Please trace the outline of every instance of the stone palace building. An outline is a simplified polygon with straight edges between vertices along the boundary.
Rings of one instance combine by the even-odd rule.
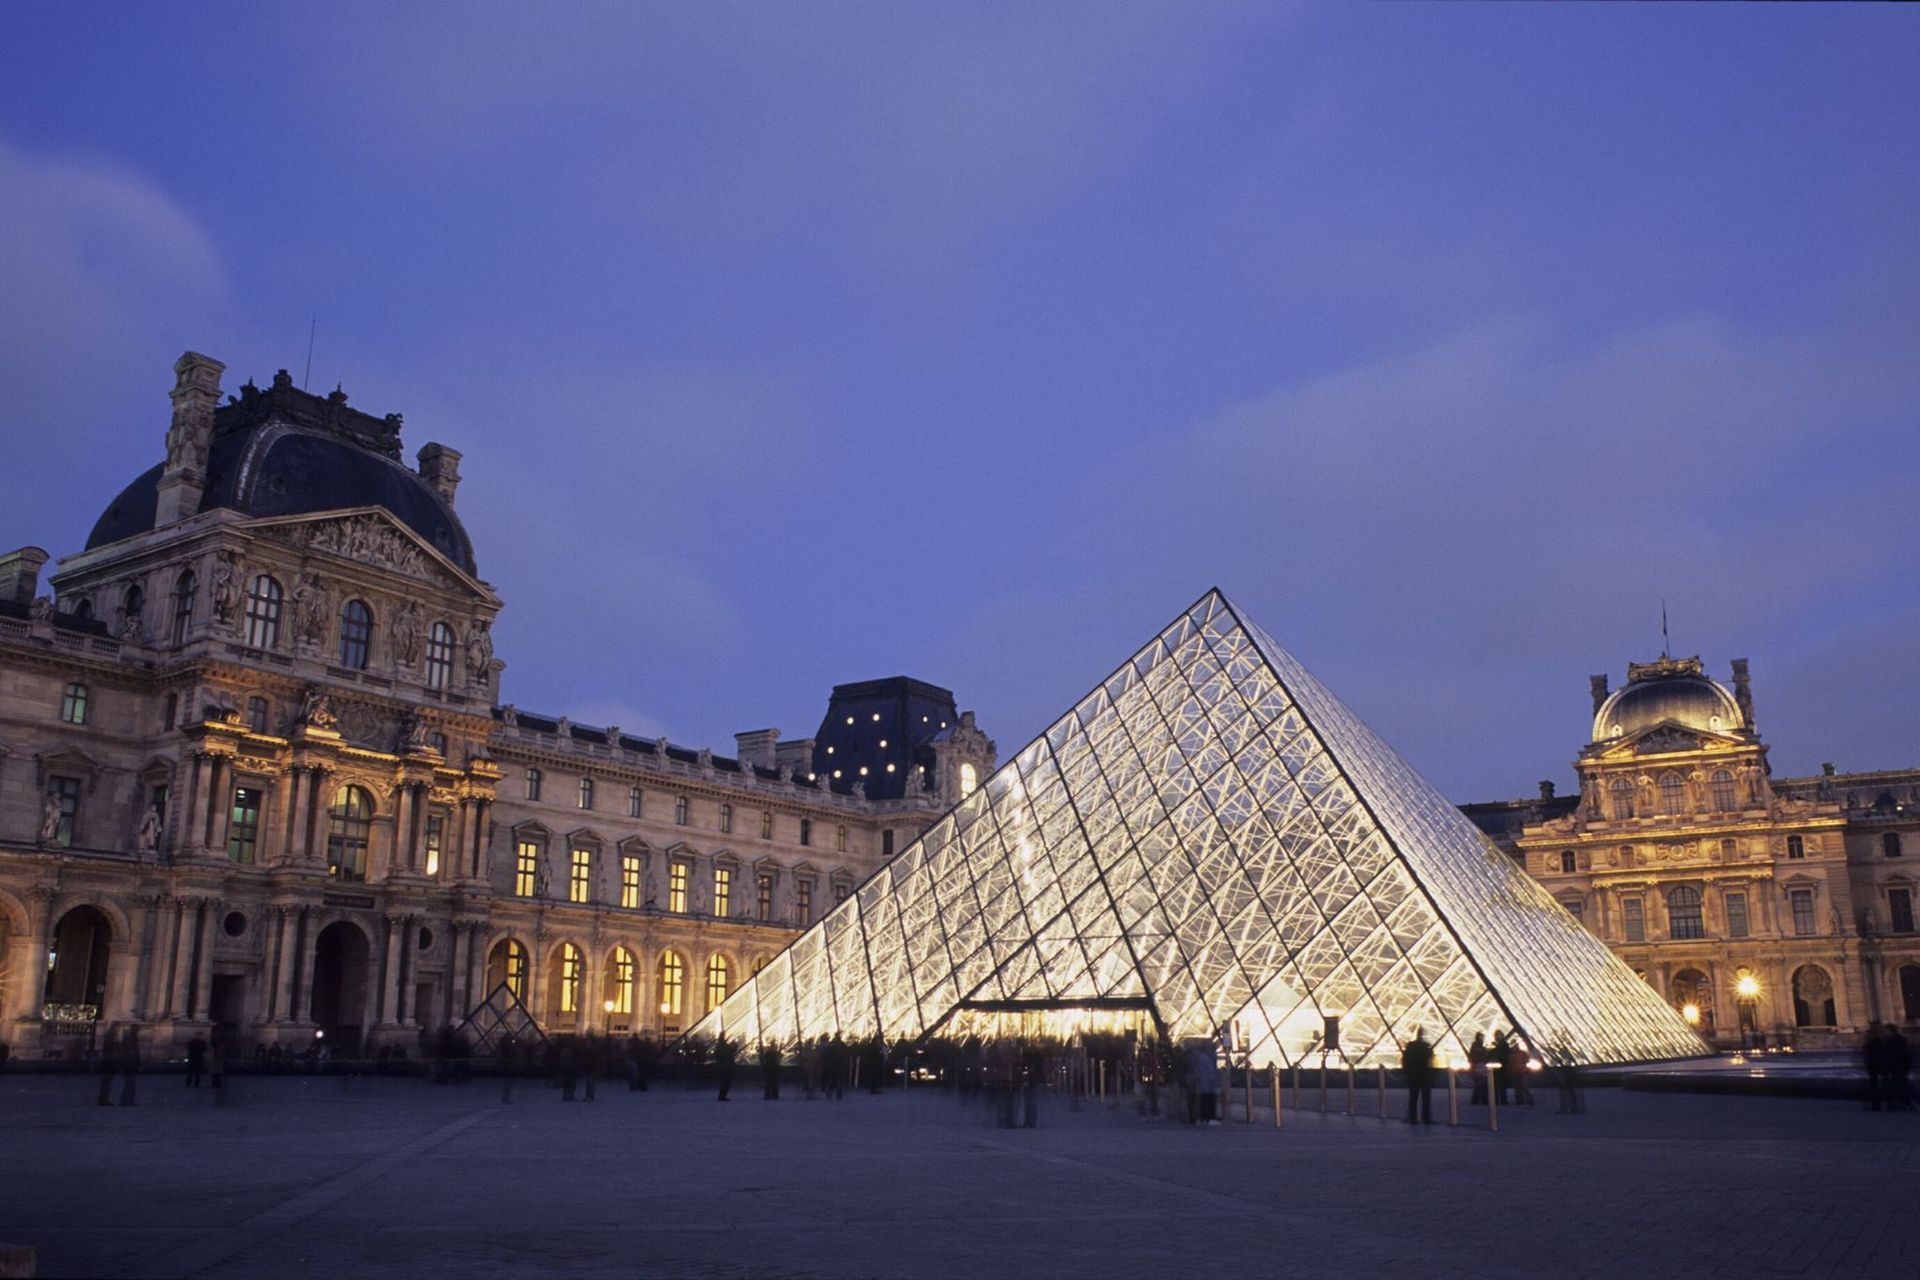
[[[455,508],[460,453],[431,442],[403,464],[398,414],[377,418],[296,388],[286,374],[221,403],[221,363],[190,352],[178,361],[164,460],[135,479],[102,514],[83,551],[60,560],[42,592],[47,553],[29,546],[0,559],[0,1041],[22,1056],[73,1052],[109,1023],[140,1023],[151,1049],[221,1029],[235,1043],[311,1044],[318,1033],[354,1053],[458,1022],[504,982],[547,1030],[682,1031],[993,769],[996,748],[944,689],[903,677],[836,687],[816,738],[784,742],[772,728],[738,734],[728,756],[503,706],[490,626],[503,603],[483,578]]]

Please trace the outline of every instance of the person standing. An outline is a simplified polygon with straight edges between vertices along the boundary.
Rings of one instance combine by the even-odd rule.
[[[189,1041],[186,1047],[186,1088],[198,1088],[205,1070],[207,1051],[207,1042],[196,1033]]]
[[[120,1069],[120,1046],[121,1032],[117,1023],[109,1027],[103,1039],[102,1050],[99,1056],[100,1081],[97,1106],[112,1106],[111,1096],[114,1080]]]
[[[765,1100],[778,1100],[780,1087],[780,1073],[782,1054],[777,1045],[767,1042],[762,1045],[759,1054],[759,1060],[763,1076],[763,1095]]]
[[[1534,1102],[1529,1083],[1529,1072],[1531,1056],[1524,1039],[1516,1029],[1508,1034],[1506,1057],[1503,1062],[1503,1076],[1511,1076],[1514,1105],[1530,1105]]]
[[[1431,1107],[1432,1066],[1434,1054],[1433,1046],[1424,1039],[1424,1028],[1417,1027],[1414,1038],[1403,1050],[1401,1065],[1408,1095],[1407,1124],[1432,1124]]]
[[[728,1100],[733,1081],[738,1047],[723,1034],[716,1039],[713,1048],[714,1059],[718,1084],[718,1101],[723,1102]]]
[[[1473,1085],[1469,1105],[1486,1105],[1488,1099],[1487,1086],[1487,1067],[1491,1054],[1483,1032],[1477,1032],[1468,1050],[1467,1055]]]

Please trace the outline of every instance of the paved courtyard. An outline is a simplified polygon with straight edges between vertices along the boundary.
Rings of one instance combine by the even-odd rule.
[[[549,1274],[737,1277],[1199,1275],[1551,1277],[1556,1276],[1912,1276],[1920,1273],[1920,1115],[1874,1116],[1849,1103],[1591,1091],[1587,1115],[1558,1117],[1549,1095],[1536,1108],[1503,1110],[1500,1133],[1313,1114],[1205,1129],[1140,1121],[1130,1108],[1048,1106],[1038,1131],[991,1130],[980,1113],[939,1092],[769,1104],[749,1090],[725,1105],[673,1085],[641,1094],[603,1087],[595,1104],[562,1104],[557,1090],[523,1084],[509,1107],[488,1084],[436,1087],[414,1080],[234,1078],[224,1105],[174,1076],[145,1076],[136,1110],[97,1108],[88,1079],[0,1076],[0,1243],[33,1243],[46,1276],[491,1275]]]

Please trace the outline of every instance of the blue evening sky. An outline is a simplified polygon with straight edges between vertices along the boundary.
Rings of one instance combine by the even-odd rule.
[[[310,385],[407,418],[408,449],[440,439],[466,454],[459,504],[503,613],[506,701],[728,751],[737,729],[811,733],[832,683],[906,672],[952,687],[1008,755],[1211,583],[1220,584],[1456,800],[1520,795],[1568,768],[1590,727],[1586,676],[1657,654],[1664,597],[1678,652],[1753,659],[1757,712],[1780,773],[1918,765],[1920,402],[1920,12],[1905,7],[1150,4],[838,5],[14,4],[0,7],[0,544],[73,552],[116,489],[162,455],[171,362],[188,347],[227,361],[229,387],[304,365],[310,317],[320,321]]]

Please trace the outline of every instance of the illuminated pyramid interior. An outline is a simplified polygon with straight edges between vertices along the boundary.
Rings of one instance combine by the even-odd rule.
[[[1547,1059],[1597,1063],[1674,1058],[1707,1052],[1680,1017],[1263,631],[1213,590],[695,1027],[692,1034],[784,1043],[824,1035],[901,1037],[1131,1027],[1180,1039],[1229,1027],[1256,1063],[1318,1062],[1325,1017],[1338,1016],[1340,1047],[1354,1063],[1393,1062],[1417,1026],[1455,1061],[1476,1033],[1517,1027]]]

